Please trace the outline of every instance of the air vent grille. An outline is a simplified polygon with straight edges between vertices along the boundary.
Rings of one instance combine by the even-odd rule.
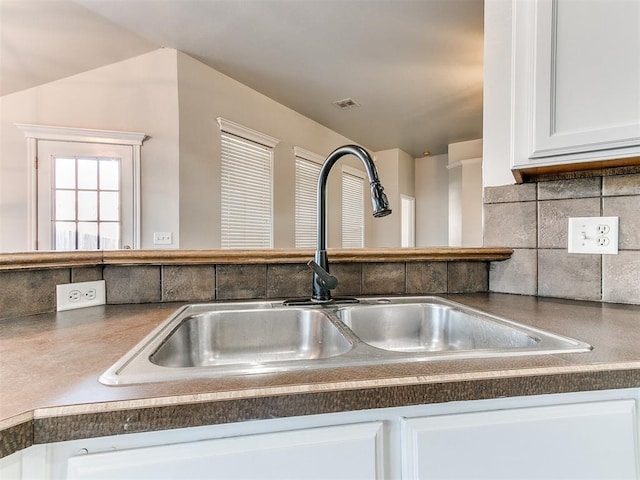
[[[332,104],[341,109],[348,109],[362,106],[357,102],[351,98],[347,98],[333,102],[332,103]]]

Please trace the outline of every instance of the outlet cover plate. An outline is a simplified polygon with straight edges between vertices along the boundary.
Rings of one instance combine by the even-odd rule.
[[[596,254],[618,254],[618,239],[619,217],[570,217],[568,220],[568,252],[573,253]]]
[[[63,311],[94,306],[103,305],[106,303],[106,292],[104,280],[83,282],[56,285],[57,311]]]

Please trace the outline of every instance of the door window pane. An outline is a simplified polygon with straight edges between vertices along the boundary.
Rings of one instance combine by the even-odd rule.
[[[119,192],[100,192],[100,221],[118,221],[119,217]]]
[[[76,250],[76,226],[75,222],[55,222],[55,250]]]
[[[95,222],[78,222],[78,250],[89,250],[98,249],[98,224]]]
[[[78,173],[78,189],[89,189],[93,190],[97,189],[97,160],[93,159],[78,159],[77,163]]]
[[[75,220],[76,216],[76,200],[75,191],[71,190],[58,190],[55,194],[55,220]]]
[[[98,221],[98,208],[97,191],[77,191],[78,199],[78,221]]]
[[[56,188],[63,189],[74,189],[76,184],[75,165],[75,159],[71,158],[55,158],[55,182]]]
[[[105,159],[101,161],[99,166],[100,190],[112,190],[116,191],[119,190],[120,178],[120,163],[116,160]]]

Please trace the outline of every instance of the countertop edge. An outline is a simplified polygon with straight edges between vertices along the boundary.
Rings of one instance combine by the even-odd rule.
[[[173,265],[204,264],[243,264],[306,263],[315,253],[310,249],[229,250],[218,249],[214,250],[175,250],[126,250],[108,251],[54,252],[48,251],[36,252],[0,253],[0,271],[106,265],[145,265],[154,264]],[[444,247],[440,248],[383,248],[361,249],[329,249],[328,253],[332,263],[343,262],[348,263],[357,262],[439,261],[499,261],[509,259],[514,250],[507,248],[490,248],[486,247],[464,248]]]
[[[242,391],[195,394],[55,407],[40,408],[0,421],[0,435],[2,439],[1,458],[32,445],[113,435],[148,432],[278,417],[288,417],[340,412],[357,410],[512,397],[640,387],[640,362],[621,362],[608,364],[576,365],[409,377],[347,382],[339,382],[316,385],[311,384],[253,389]]]

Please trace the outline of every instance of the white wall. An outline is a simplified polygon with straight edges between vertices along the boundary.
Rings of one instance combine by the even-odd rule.
[[[415,159],[415,187],[416,209],[416,247],[437,246],[448,246],[448,225],[449,217],[448,213],[449,207],[448,203],[449,189],[448,154]]]
[[[485,2],[484,17],[484,87],[483,110],[483,183],[484,187],[515,184],[515,181],[510,169],[511,145],[511,95],[512,27],[511,10],[512,0],[491,0]]]
[[[14,124],[20,123],[140,132],[151,136],[144,144],[141,168],[142,198],[142,247],[151,247],[153,230],[178,232],[178,206],[175,200],[178,195],[178,114],[176,50],[162,49],[147,54],[40,86],[0,97],[0,237],[0,251],[23,251],[27,249],[27,176],[26,139]]]

